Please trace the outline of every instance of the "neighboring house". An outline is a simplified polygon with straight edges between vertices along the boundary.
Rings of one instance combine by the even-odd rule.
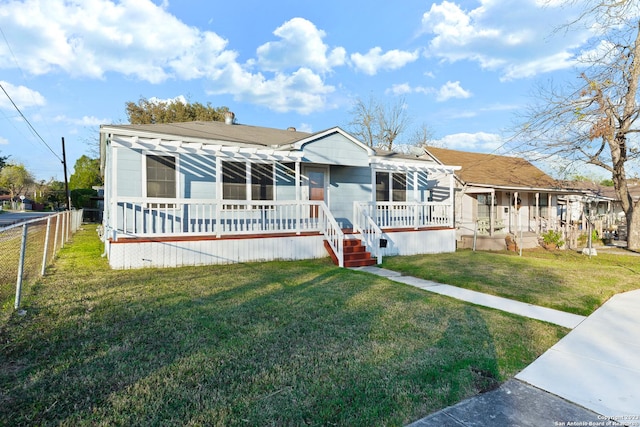
[[[569,204],[574,206],[573,212],[574,217],[579,217],[581,211],[583,214],[583,222],[588,215],[593,219],[595,228],[598,232],[599,236],[609,237],[613,236],[617,239],[626,240],[626,218],[621,206],[621,203],[614,188],[610,186],[604,186],[595,182],[583,181],[564,181],[563,187],[570,190],[583,192],[583,197],[569,196]],[[634,179],[628,180],[629,191],[634,203],[640,199],[640,184]]]
[[[105,251],[113,268],[215,264],[283,259],[304,259],[331,256],[339,266],[356,266],[380,262],[382,255],[434,253],[455,251],[455,230],[453,214],[454,168],[427,159],[373,150],[338,127],[311,133],[234,124],[232,116],[225,122],[202,122],[138,125],[103,125],[100,130],[101,166],[104,176],[104,231]]]
[[[520,243],[523,247],[533,247],[538,245],[537,236],[550,229],[561,230],[567,219],[566,197],[571,194],[582,195],[580,191],[566,190],[559,183],[529,162],[521,158],[497,155],[465,152],[433,147],[426,147],[427,155],[439,163],[462,166],[456,173],[456,209],[455,220],[458,230],[457,237],[459,247],[470,247],[477,238],[486,236],[495,238],[482,240],[485,249],[504,249],[504,238],[506,234],[527,235]]]

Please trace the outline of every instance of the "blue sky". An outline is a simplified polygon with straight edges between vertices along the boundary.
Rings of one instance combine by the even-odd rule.
[[[14,1],[0,0],[0,83],[50,149],[27,126],[4,93],[0,92],[0,154],[23,164],[39,179],[62,179],[61,137],[65,138],[70,174],[77,158],[95,148],[100,124],[126,123],[125,103],[142,97],[166,100],[178,97],[215,106],[228,106],[242,124],[282,128],[292,127],[313,132],[336,126],[348,129],[353,101],[371,96],[384,103],[394,103],[402,96],[411,124],[404,137],[408,137],[423,124],[431,128],[439,144],[447,148],[483,152],[504,152],[505,132],[532,99],[530,95],[538,82],[576,79],[576,59],[582,52],[590,35],[587,29],[553,33],[553,29],[575,16],[575,11],[543,0],[417,1],[298,1],[124,0],[36,0]]]

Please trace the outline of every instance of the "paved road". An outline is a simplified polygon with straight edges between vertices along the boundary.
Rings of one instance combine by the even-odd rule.
[[[25,221],[53,214],[52,212],[19,212],[15,211],[7,212],[0,214],[0,228],[4,227]]]

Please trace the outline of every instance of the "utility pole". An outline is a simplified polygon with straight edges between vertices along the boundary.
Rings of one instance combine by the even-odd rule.
[[[67,210],[71,210],[71,201],[67,175],[67,168],[66,157],[65,144],[64,137],[62,137],[62,152],[63,158],[62,162],[64,171],[65,195],[66,195],[67,206]]]

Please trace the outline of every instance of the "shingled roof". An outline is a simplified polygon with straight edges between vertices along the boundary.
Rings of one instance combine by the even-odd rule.
[[[291,130],[279,129],[238,124],[228,124],[216,121],[195,121],[191,122],[146,124],[122,125],[103,125],[103,127],[120,131],[128,131],[143,132],[156,135],[170,135],[176,137],[210,140],[215,141],[221,141],[243,145],[272,146],[290,144],[309,137],[310,133]]]
[[[486,186],[517,188],[560,188],[559,183],[526,160],[521,158],[488,154],[466,152],[433,147],[427,147],[428,154],[443,164],[462,167],[455,175],[465,183]]]

